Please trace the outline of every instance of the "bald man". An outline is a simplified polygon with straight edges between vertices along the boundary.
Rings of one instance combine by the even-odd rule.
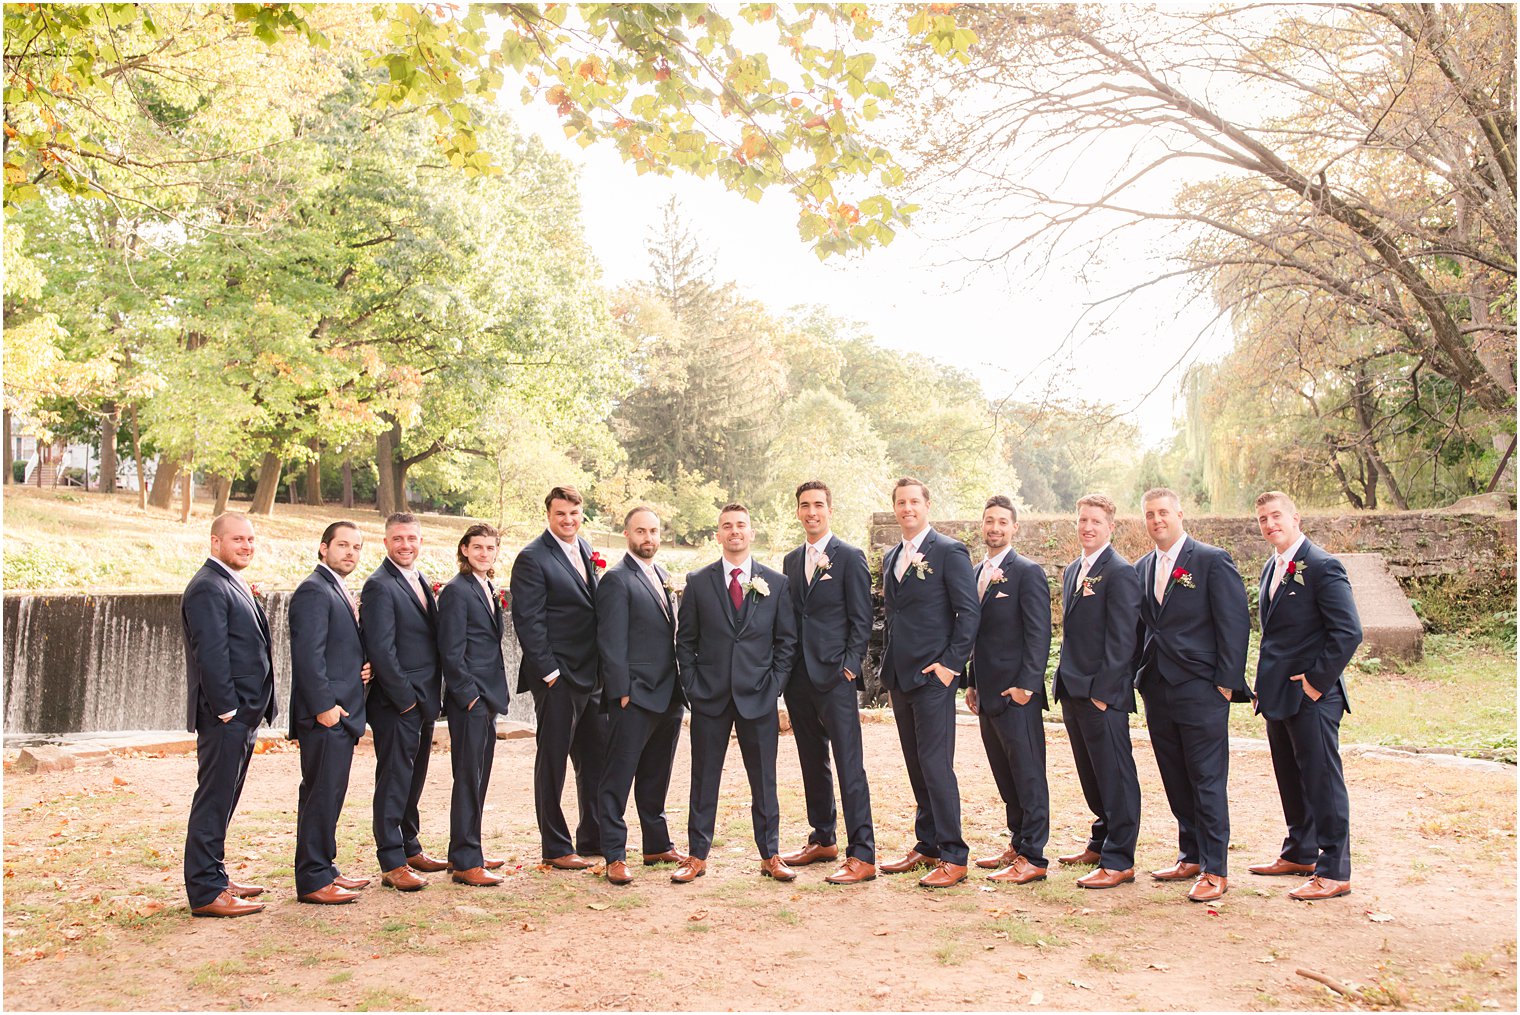
[[[231,882],[223,862],[226,832],[239,797],[254,747],[259,724],[276,716],[270,632],[267,617],[242,574],[256,552],[253,526],[244,515],[222,514],[213,521],[210,537],[210,555],[188,584],[181,601],[187,670],[187,728],[197,734],[198,784],[191,804],[184,855],[185,885],[193,916],[236,917],[259,912],[264,905],[246,900],[264,892],[262,887]]]

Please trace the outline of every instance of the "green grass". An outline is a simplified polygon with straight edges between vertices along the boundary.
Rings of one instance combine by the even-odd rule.
[[[384,988],[372,988],[365,991],[355,1006],[357,1011],[425,1011],[430,1010],[418,999],[410,995]]]

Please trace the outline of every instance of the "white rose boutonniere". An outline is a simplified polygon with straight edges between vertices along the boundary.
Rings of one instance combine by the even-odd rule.
[[[926,575],[934,573],[932,567],[929,566],[922,553],[915,552],[909,560],[909,567],[913,569],[916,573],[917,580],[926,580]]]
[[[770,593],[769,585],[763,577],[755,576],[749,581],[745,583],[742,587],[743,592],[747,594],[752,593],[759,597],[767,597]]]

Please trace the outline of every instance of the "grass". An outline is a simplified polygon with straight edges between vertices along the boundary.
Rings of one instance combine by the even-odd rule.
[[[357,1011],[423,1011],[430,1010],[418,999],[410,995],[384,988],[370,988],[365,991],[355,1006]]]

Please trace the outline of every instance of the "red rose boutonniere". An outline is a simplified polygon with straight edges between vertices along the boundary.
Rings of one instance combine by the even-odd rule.
[[[608,565],[606,559],[597,551],[593,550],[591,557],[592,564],[598,572],[605,570]]]
[[[1191,590],[1196,588],[1193,578],[1190,572],[1180,567],[1178,567],[1173,570],[1171,577],[1173,583],[1182,585],[1184,587]]]
[[[1298,560],[1292,560],[1288,562],[1286,571],[1285,580],[1291,580],[1301,585],[1305,584],[1304,574],[1307,568],[1306,563]]]
[[[255,602],[262,607],[266,604],[267,596],[265,591],[260,583],[255,582],[248,585],[249,592]]]
[[[499,608],[505,611],[510,609],[510,603],[509,590],[505,588],[500,588],[496,590],[496,597]]]
[[[443,583],[435,580],[431,582],[431,591],[435,597],[439,595],[443,588]]]

